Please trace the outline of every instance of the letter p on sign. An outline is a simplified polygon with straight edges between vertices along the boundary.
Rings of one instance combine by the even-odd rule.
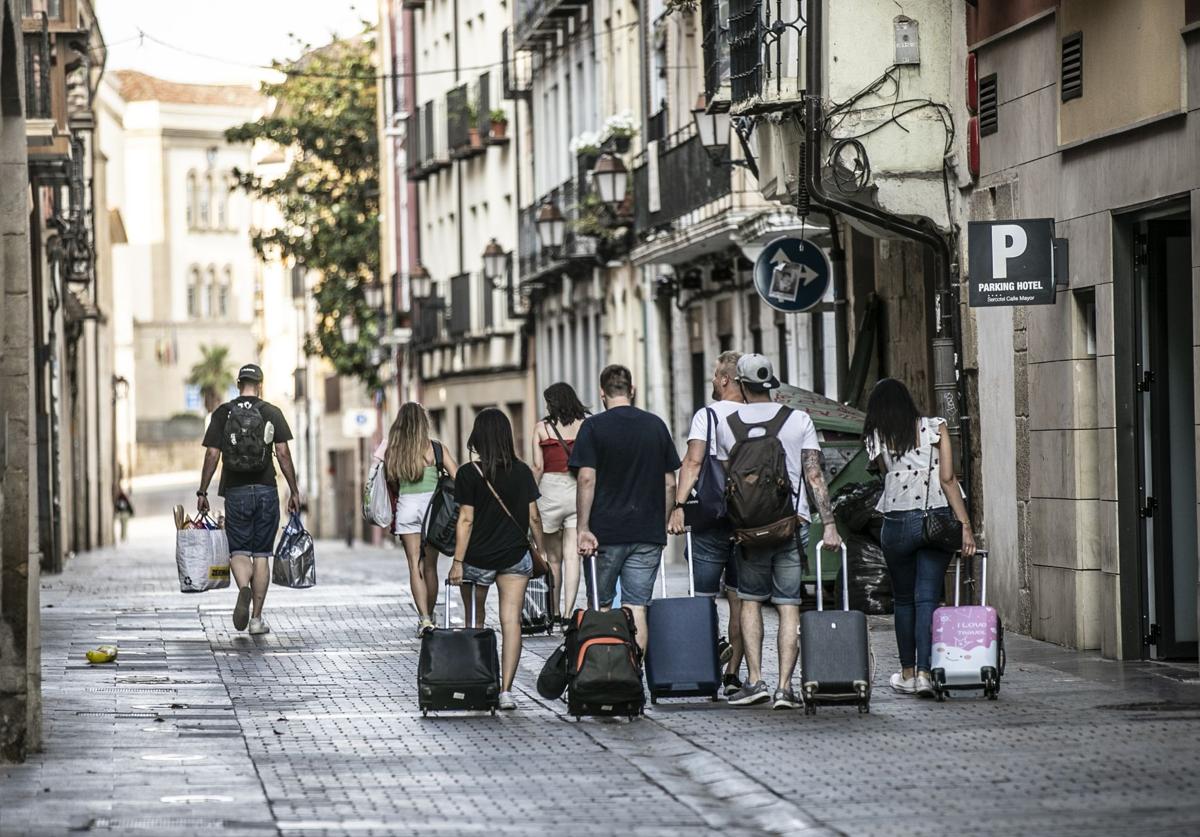
[[[994,279],[1002,279],[1007,278],[1007,261],[1012,258],[1016,258],[1023,254],[1027,247],[1027,236],[1025,230],[1020,225],[1009,225],[996,225],[991,228],[992,242],[992,274]]]

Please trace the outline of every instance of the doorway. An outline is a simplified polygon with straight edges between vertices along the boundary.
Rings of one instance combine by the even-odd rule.
[[[1132,372],[1133,471],[1137,491],[1130,498],[1136,511],[1138,598],[1143,656],[1164,659],[1193,659],[1197,657],[1197,568],[1198,562],[1195,409],[1193,293],[1190,222],[1186,212],[1134,221],[1131,230],[1133,339],[1128,346],[1131,363],[1119,367]]]

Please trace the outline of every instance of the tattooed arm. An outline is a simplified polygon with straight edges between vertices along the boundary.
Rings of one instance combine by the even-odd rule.
[[[805,478],[811,490],[824,527],[822,538],[827,549],[836,550],[841,548],[841,539],[836,527],[821,463],[821,455],[819,450],[806,449],[802,450],[802,462]]]

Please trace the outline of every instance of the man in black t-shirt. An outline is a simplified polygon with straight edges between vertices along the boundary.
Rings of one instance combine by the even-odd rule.
[[[294,437],[279,408],[260,399],[263,374],[259,365],[247,364],[239,370],[237,382],[240,396],[213,411],[203,442],[206,451],[197,498],[198,512],[209,512],[207,491],[219,461],[224,457],[218,493],[225,499],[225,529],[230,551],[232,573],[238,587],[238,597],[233,613],[234,628],[256,635],[269,633],[270,627],[262,618],[262,608],[270,581],[269,562],[280,520],[279,498],[272,452],[289,487],[288,512],[297,512],[300,507],[300,496],[288,442]]]
[[[675,500],[676,472],[681,463],[667,426],[659,417],[633,406],[635,392],[628,368],[614,364],[601,371],[601,398],[606,410],[583,421],[568,464],[577,470],[578,549],[581,556],[596,555],[596,579],[600,607],[611,607],[619,577],[623,604],[630,607],[636,620],[638,644],[645,650],[647,638],[646,614],[667,537],[667,519]]]

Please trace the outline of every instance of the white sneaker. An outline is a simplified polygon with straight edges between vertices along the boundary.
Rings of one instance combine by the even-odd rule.
[[[891,688],[896,692],[903,694],[913,694],[917,691],[916,678],[914,677],[904,678],[902,672],[897,672],[891,675],[890,682]]]
[[[263,618],[251,618],[249,624],[248,633],[251,635],[261,635],[270,633],[270,626]]]
[[[514,697],[510,691],[504,691],[499,694],[498,701],[498,708],[502,710],[515,710],[517,707]]]
[[[935,696],[935,692],[931,678],[927,673],[919,672],[916,678],[916,695],[923,697],[931,697]]]

